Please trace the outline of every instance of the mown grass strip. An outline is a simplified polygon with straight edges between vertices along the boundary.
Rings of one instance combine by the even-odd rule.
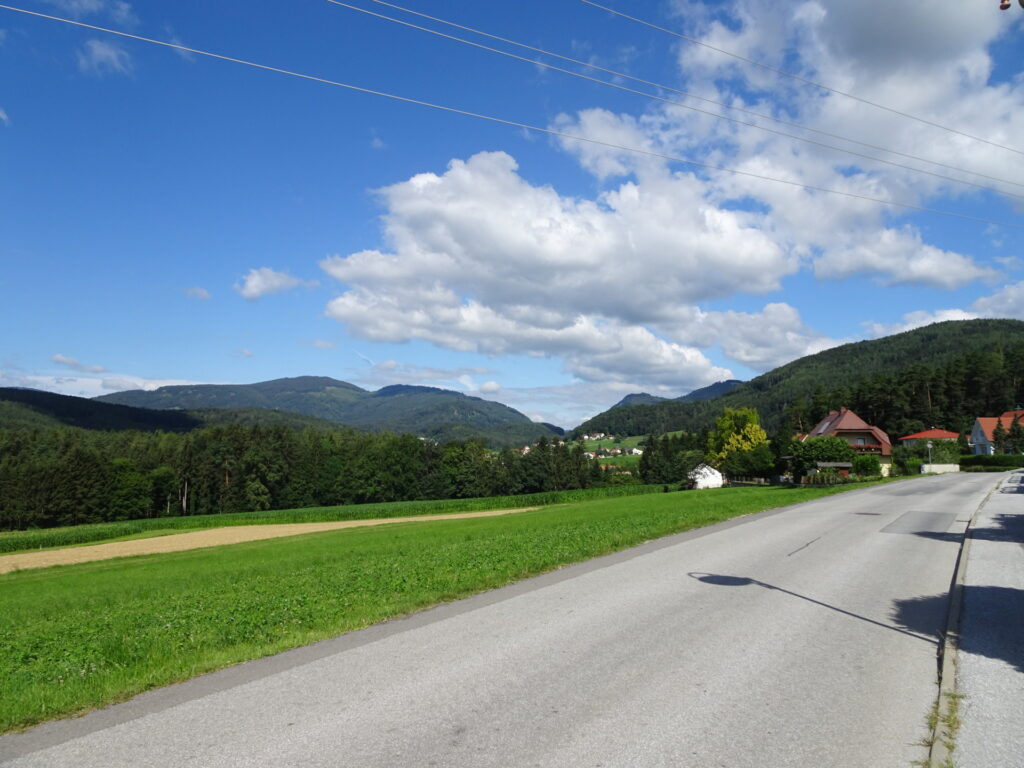
[[[604,498],[615,498],[663,492],[663,487],[637,484],[578,490],[558,491],[512,496],[380,503],[189,516],[166,517],[22,531],[0,532],[0,554],[73,546],[129,538],[166,535],[184,530],[194,530],[225,526],[282,523],[317,522],[411,516],[504,509],[515,509]]]
[[[95,707],[208,671],[322,639],[652,539],[753,512],[828,496],[850,486],[807,488],[743,488],[595,500],[500,517],[409,523],[264,541],[212,549],[17,572],[0,577],[0,733]]]

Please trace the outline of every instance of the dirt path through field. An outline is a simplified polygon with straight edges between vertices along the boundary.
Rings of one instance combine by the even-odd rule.
[[[499,516],[535,510],[538,506],[518,509],[341,521],[264,525],[230,526],[148,538],[69,548],[22,553],[0,556],[0,574],[18,570],[80,563],[121,557],[172,552],[234,544],[245,542],[342,529],[398,523]]]

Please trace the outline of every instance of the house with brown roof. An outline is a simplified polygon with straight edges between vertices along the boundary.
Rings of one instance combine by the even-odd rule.
[[[856,453],[864,455],[873,455],[878,457],[882,466],[883,474],[888,474],[892,463],[892,445],[888,434],[878,427],[870,425],[850,410],[844,407],[837,411],[832,411],[813,428],[808,434],[801,437],[801,441],[811,438],[833,436],[839,437],[847,442]]]
[[[955,432],[934,428],[903,437],[899,438],[901,445],[910,446],[919,442],[938,441],[955,441],[959,439],[959,434]]]
[[[977,417],[972,428],[969,443],[973,454],[990,455],[995,454],[995,447],[994,434],[997,424],[1001,423],[1005,431],[1009,432],[1015,418],[1024,426],[1024,410],[1005,411],[1000,417]]]

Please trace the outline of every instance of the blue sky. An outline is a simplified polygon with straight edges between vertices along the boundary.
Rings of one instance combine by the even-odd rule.
[[[834,344],[888,334],[943,319],[1024,316],[1024,197],[1024,83],[1021,9],[999,12],[997,2],[941,5],[910,0],[865,0],[859,3],[662,0],[606,4],[692,38],[958,131],[943,130],[770,72],[575,0],[500,2],[407,0],[402,6],[620,73],[616,76],[486,39],[367,0],[350,4],[741,120],[1003,191],[984,190],[793,140],[443,39],[329,2],[23,0],[21,8],[591,139],[600,145],[486,122],[0,9],[0,384],[87,395],[180,382],[248,382],[305,374],[330,375],[372,389],[397,382],[441,386],[508,403],[533,417],[570,427],[636,390],[674,396],[727,377],[745,378]],[[622,147],[1014,225],[1007,226],[902,209],[691,166]],[[803,126],[788,126],[679,95],[678,90]]]

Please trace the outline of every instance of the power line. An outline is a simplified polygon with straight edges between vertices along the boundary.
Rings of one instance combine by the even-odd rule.
[[[913,160],[1015,186],[1024,186],[1022,183],[949,164],[929,158],[922,157],[822,130],[767,114],[712,99],[625,73],[543,49],[407,8],[382,0],[369,0],[377,4],[385,6],[419,17],[527,50],[635,82],[734,111],[802,130]]]
[[[782,184],[815,192],[825,193],[878,204],[972,221],[979,223],[1024,230],[1024,225],[1010,223],[898,201],[882,199],[843,190],[838,190],[697,161],[644,149],[620,145],[552,129],[469,111],[315,76],[178,44],[146,37],[83,22],[1,4],[2,9],[177,50],[314,82],[338,87],[357,92],[473,118],[511,127],[688,165],[698,168],[720,171],[758,180]]]
[[[586,4],[637,23],[747,63],[818,88],[903,117],[992,146],[1022,155],[1024,151],[982,138],[876,102],[836,89],[801,76],[717,47],[696,38],[690,37],[640,18],[635,17],[589,0],[579,0]]]
[[[937,178],[1024,200],[1023,195],[896,162],[770,128],[696,107],[647,92],[603,80],[468,40],[359,7],[340,0],[326,0],[326,2],[449,40],[514,59],[534,66],[538,66],[622,91],[676,106],[719,119],[827,149]],[[401,10],[406,10],[392,4],[380,3]],[[1020,182],[1007,182],[1016,186],[1024,186]],[[427,17],[447,24],[444,20]],[[409,12],[421,16],[415,11]]]

